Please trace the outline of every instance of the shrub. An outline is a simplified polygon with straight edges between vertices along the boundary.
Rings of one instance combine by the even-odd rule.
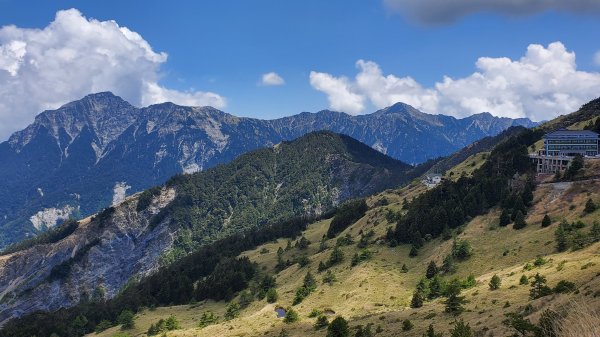
[[[576,289],[576,285],[572,282],[564,280],[560,280],[554,288],[553,291],[556,293],[565,293],[574,292]]]
[[[338,316],[329,324],[328,328],[327,337],[348,337],[350,332],[349,327],[347,322],[343,317],[339,316]]]
[[[328,326],[329,324],[328,319],[327,317],[323,315],[319,315],[317,318],[316,322],[315,320],[314,328],[315,330],[319,330]]]
[[[314,308],[313,308],[309,314],[308,317],[311,318],[318,317],[322,315],[322,311],[318,309]]]
[[[218,317],[211,311],[204,311],[202,315],[199,322],[198,327],[203,328],[210,325],[215,324],[218,322]]]
[[[266,298],[268,303],[275,303],[278,299],[278,294],[275,288],[270,288],[267,292],[266,294]]]
[[[366,325],[367,326],[358,325],[356,329],[357,329],[356,334],[353,336],[358,337],[373,337],[373,334],[371,330],[372,323],[370,323]]]
[[[522,275],[519,282],[520,285],[525,285],[529,284],[529,281],[527,276],[526,275]]]
[[[240,305],[236,302],[231,302],[227,307],[226,311],[224,315],[225,319],[227,320],[231,320],[239,316],[240,310]]]
[[[294,323],[295,322],[299,320],[299,318],[297,312],[291,308],[287,308],[286,313],[286,314],[283,321],[288,324]]]
[[[113,323],[107,320],[103,320],[95,326],[95,331],[97,334],[104,331],[113,326]]]
[[[133,329],[135,325],[134,318],[134,314],[132,311],[128,310],[123,310],[120,314],[117,319],[118,324],[121,325],[122,330],[123,329]]]
[[[495,274],[494,274],[491,279],[489,283],[489,286],[490,290],[496,290],[500,288],[501,284],[501,280],[499,276]]]
[[[403,321],[402,325],[402,329],[403,331],[407,331],[412,330],[414,326],[412,322],[409,320],[407,319]]]
[[[330,270],[329,269],[323,277],[323,283],[326,283],[330,285],[333,285],[334,282],[337,281],[335,274]]]
[[[473,333],[468,323],[466,325],[462,319],[459,321],[455,322],[454,327],[450,332],[450,336],[453,337],[473,337]]]
[[[467,240],[461,240],[455,239],[453,242],[451,253],[452,257],[453,257],[460,261],[466,260],[472,256],[472,248],[470,244]]]
[[[344,258],[344,255],[340,248],[337,245],[333,250],[329,258],[327,267],[329,267],[333,266],[342,262]]]

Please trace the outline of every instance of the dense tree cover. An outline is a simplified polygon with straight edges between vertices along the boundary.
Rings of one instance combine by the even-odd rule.
[[[543,131],[524,130],[516,135],[502,142],[495,147],[484,164],[473,173],[472,177],[461,177],[457,181],[445,180],[436,187],[417,197],[409,204],[406,214],[398,220],[395,230],[388,235],[388,239],[395,242],[410,243],[417,249],[422,246],[426,235],[434,237],[441,235],[445,228],[453,229],[463,225],[469,218],[482,214],[491,207],[500,205],[512,214],[516,214],[515,209],[526,212],[526,203],[530,202],[532,185],[531,179],[515,179],[515,174],[528,176],[532,176],[533,167],[527,155],[527,148],[541,138]]]
[[[148,207],[151,203],[154,197],[159,195],[163,187],[159,186],[155,186],[144,191],[138,196],[138,202],[136,208],[137,211],[140,212],[148,208]]]
[[[57,242],[72,234],[79,226],[78,220],[70,219],[64,222],[60,225],[50,229],[36,236],[11,245],[5,248],[0,254],[1,255],[5,255],[24,250],[36,245],[49,244]]]
[[[346,202],[339,207],[335,215],[330,224],[330,226],[327,232],[327,237],[332,238],[344,230],[349,226],[354,223],[361,218],[362,218],[368,209],[365,199],[359,199]]]
[[[258,275],[256,268],[247,258],[235,258],[242,252],[278,238],[299,236],[309,223],[315,222],[316,217],[297,217],[289,220],[277,222],[273,224],[233,235],[206,245],[166,267],[159,269],[156,273],[126,287],[113,299],[98,302],[84,301],[72,308],[59,310],[54,312],[36,312],[8,322],[0,332],[0,336],[21,337],[37,336],[42,337],[56,333],[60,336],[82,336],[78,331],[92,332],[101,321],[116,322],[119,315],[126,309],[136,313],[140,307],[149,307],[184,304],[194,300],[213,299],[218,300],[230,298],[236,292],[248,287],[253,275]],[[83,329],[75,325],[77,316],[87,318]],[[273,286],[271,281],[257,280],[257,282],[268,289]]]
[[[557,250],[560,252],[570,249],[576,250],[581,249],[593,243],[600,241],[600,223],[595,220],[587,233],[584,230],[586,224],[580,221],[576,221],[572,223],[568,223],[565,219],[559,225],[555,231],[555,238]]]
[[[187,254],[206,243],[246,229],[263,226],[270,222],[318,212],[333,208],[340,198],[345,199],[364,196],[388,188],[397,186],[411,177],[405,173],[413,167],[388,157],[349,137],[328,132],[315,132],[291,142],[284,142],[272,148],[263,149],[244,154],[227,164],[190,175],[178,175],[170,179],[165,185],[176,187],[177,193],[176,199],[152,219],[153,227],[166,220],[184,229],[190,239],[177,241],[177,249],[172,252],[174,258]],[[340,196],[336,192],[342,186],[346,192]],[[353,208],[343,208],[341,214]]]

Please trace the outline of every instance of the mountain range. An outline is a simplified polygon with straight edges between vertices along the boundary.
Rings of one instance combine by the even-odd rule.
[[[367,195],[400,185],[414,177],[411,166],[389,157],[347,136],[324,131],[308,134],[296,140],[253,151],[240,156],[229,163],[196,173],[175,176],[163,186],[153,188],[133,196],[93,217],[78,221],[69,221],[39,236],[22,242],[0,257],[0,325],[8,319],[39,310],[50,311],[72,306],[100,289],[106,298],[114,297],[127,282],[150,274],[162,265],[167,265],[211,242],[287,219],[319,216],[348,199]]]
[[[116,204],[127,195],[162,183],[175,174],[196,172],[230,161],[241,154],[262,147],[293,139],[315,130],[329,130],[348,135],[392,157],[411,164],[416,164],[451,153],[483,137],[495,135],[514,125],[530,127],[536,124],[527,119],[498,118],[484,112],[460,120],[450,116],[425,114],[405,104],[399,103],[371,114],[356,116],[326,110],[315,113],[305,113],[273,120],[265,120],[237,117],[210,107],[188,107],[167,103],[137,108],[109,92],[90,95],[54,110],[41,112],[29,127],[12,135],[9,140],[0,144],[0,247],[45,230],[70,217],[87,216],[111,204]]]

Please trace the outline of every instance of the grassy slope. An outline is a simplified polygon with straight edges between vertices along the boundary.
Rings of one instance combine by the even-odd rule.
[[[442,299],[428,302],[420,309],[410,309],[409,304],[416,283],[424,274],[427,263],[433,259],[440,265],[450,248],[451,242],[438,239],[429,242],[416,258],[408,258],[409,246],[391,247],[375,242],[368,248],[375,252],[372,259],[350,268],[350,257],[358,250],[355,245],[344,247],[345,261],[332,269],[338,280],[333,286],[320,284],[322,276],[315,271],[318,263],[327,259],[332,249],[318,253],[319,242],[330,222],[326,220],[310,226],[304,234],[312,243],[306,253],[293,249],[285,253],[284,259],[305,253],[310,256],[311,264],[303,268],[294,265],[277,274],[279,300],[277,304],[268,304],[264,301],[256,301],[243,311],[239,318],[202,329],[195,328],[202,311],[211,310],[223,317],[226,303],[205,302],[194,305],[147,310],[138,316],[136,323],[138,328],[130,332],[132,336],[142,336],[151,323],[174,313],[182,323],[184,330],[170,332],[167,336],[277,336],[283,328],[293,336],[326,336],[324,331],[315,332],[312,328],[315,319],[306,317],[312,309],[330,309],[350,320],[350,326],[372,323],[384,329],[378,336],[398,336],[403,320],[409,319],[415,324],[415,329],[402,335],[419,336],[432,322],[438,331],[447,332],[455,318],[444,312]],[[514,311],[530,302],[528,298],[529,286],[518,286],[519,278],[524,274],[531,276],[539,272],[547,277],[549,285],[554,286],[560,279],[573,280],[582,291],[579,295],[554,295],[531,302],[535,310],[530,317],[535,322],[539,309],[562,304],[574,297],[582,299],[600,309],[600,297],[593,298],[592,294],[600,289],[600,243],[579,251],[555,254],[553,233],[559,219],[565,217],[569,220],[581,219],[588,224],[600,217],[600,211],[581,217],[584,201],[591,197],[600,203],[600,181],[554,185],[542,185],[535,191],[535,203],[527,219],[529,226],[519,232],[509,228],[495,228],[498,216],[498,210],[473,219],[458,236],[469,240],[475,249],[473,258],[460,264],[456,276],[464,278],[471,272],[477,277],[477,286],[464,292],[470,302],[466,305],[467,311],[461,315],[476,331],[489,327],[495,336],[508,334],[508,330],[502,323],[504,313]],[[371,209],[365,217],[341,234],[350,233],[358,242],[359,232],[374,229],[377,237],[383,236],[389,224],[385,220],[386,208],[399,210],[403,198],[423,190],[415,184],[397,192],[388,191],[370,199],[371,204],[383,196],[390,201],[390,205]],[[302,279],[310,269],[319,282],[317,290],[294,308],[300,315],[300,322],[288,325],[275,318],[274,308],[278,305],[285,307],[291,305],[296,288],[301,285]],[[276,249],[286,246],[286,240],[280,240],[243,253],[271,273],[276,263]],[[531,262],[540,254],[550,260],[548,264],[530,271],[523,271],[524,263]],[[502,288],[497,291],[490,291],[487,284],[494,273],[502,277]],[[545,212],[557,221],[548,228],[541,228],[539,224]],[[113,328],[97,336],[112,336],[118,329]],[[400,268],[404,263],[409,267],[409,273],[401,273]],[[563,263],[563,269],[557,270],[559,263]],[[511,307],[503,308],[507,300]],[[331,248],[335,240],[328,240]],[[261,253],[264,247],[269,253]]]

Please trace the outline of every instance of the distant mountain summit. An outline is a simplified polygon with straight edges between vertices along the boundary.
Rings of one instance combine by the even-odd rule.
[[[210,107],[187,107],[164,103],[138,109],[109,91],[90,95],[54,110],[42,112],[29,127],[12,135],[8,141],[0,144],[0,247],[50,227],[70,216],[86,216],[122,199],[126,195],[162,183],[175,174],[196,172],[230,161],[245,152],[296,138],[313,131],[328,130],[348,135],[392,157],[411,164],[421,163],[429,159],[449,154],[481,138],[496,134],[511,126],[519,125],[530,127],[536,124],[526,119],[497,118],[488,114],[481,114],[462,119],[447,116],[426,114],[408,105],[400,103],[368,115],[352,116],[344,113],[325,110],[315,113],[305,113],[273,120],[263,120],[237,117]]]

